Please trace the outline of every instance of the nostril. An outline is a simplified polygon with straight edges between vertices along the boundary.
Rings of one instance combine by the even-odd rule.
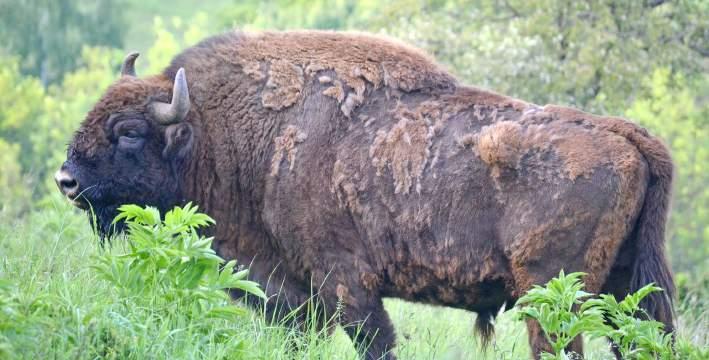
[[[56,183],[60,190],[63,194],[71,197],[75,196],[77,191],[78,191],[79,185],[78,181],[66,171],[60,169],[55,175],[55,179]]]
[[[67,190],[71,190],[78,186],[78,184],[76,180],[72,179],[64,179],[60,180],[60,186],[65,189]]]

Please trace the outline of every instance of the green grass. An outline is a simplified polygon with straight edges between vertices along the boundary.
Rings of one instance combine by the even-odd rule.
[[[18,219],[0,213],[0,285],[0,330],[0,358],[39,359],[94,359],[98,358],[133,359],[199,358],[218,359],[357,359],[356,352],[345,333],[339,328],[331,335],[311,327],[302,332],[265,321],[258,310],[233,319],[190,319],[178,310],[164,311],[158,298],[147,301],[121,297],[115,288],[99,278],[90,266],[101,251],[84,215],[73,209],[60,199],[54,199],[46,208],[26,214]],[[402,359],[528,359],[528,349],[525,326],[516,320],[514,311],[503,313],[497,320],[495,337],[491,347],[483,353],[474,335],[473,327],[475,315],[466,311],[409,303],[389,298],[384,304],[394,323],[399,343],[395,353]],[[679,305],[679,335],[706,349],[708,343],[706,288]],[[612,359],[606,342],[601,339],[586,344],[587,359]]]

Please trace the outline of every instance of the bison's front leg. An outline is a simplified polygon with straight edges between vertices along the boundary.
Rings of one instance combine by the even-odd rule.
[[[396,358],[392,351],[395,345],[395,338],[393,326],[383,306],[382,299],[376,287],[367,287],[359,281],[360,275],[352,271],[347,272],[340,269],[331,272],[320,288],[319,297],[325,305],[327,313],[336,315],[336,319],[350,337],[358,351],[366,360],[385,359],[392,360]]]
[[[283,310],[292,308],[293,302],[300,298],[299,296],[294,297],[292,290],[287,296],[283,296],[274,304],[266,304],[267,312],[273,314],[278,318],[289,320],[290,324],[305,324],[305,317],[315,315],[318,326],[332,326],[341,325],[353,342],[358,352],[367,360],[395,360],[392,350],[395,344],[395,337],[393,327],[383,305],[381,297],[373,294],[368,294],[352,286],[346,286],[341,283],[331,285],[327,283],[310,293],[318,295],[305,301],[317,301],[316,312],[309,311],[304,301],[295,313],[286,311],[274,312],[273,307]]]
[[[395,337],[393,327],[387,314],[384,309],[381,298],[377,297],[358,302],[358,304],[345,305],[342,325],[356,346],[358,351],[364,352],[365,358],[369,360],[380,359],[395,359],[392,350],[395,344]]]
[[[305,284],[288,277],[282,267],[276,266],[270,273],[265,271],[269,266],[253,261],[250,274],[251,279],[260,283],[269,298],[265,304],[255,297],[249,297],[252,306],[264,307],[268,319],[278,321],[298,329],[308,323],[306,317],[316,315],[317,319],[308,319],[317,322],[319,326],[338,325],[327,321],[335,318],[352,340],[358,351],[368,360],[382,359],[395,360],[392,352],[395,342],[395,337],[393,327],[383,305],[381,298],[376,290],[368,290],[357,281],[351,272],[347,273],[340,270],[332,270],[328,272],[315,272],[323,275],[315,278],[311,284]],[[309,308],[308,302],[314,306]]]

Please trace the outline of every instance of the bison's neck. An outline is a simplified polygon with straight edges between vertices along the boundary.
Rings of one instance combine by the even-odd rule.
[[[194,106],[201,118],[192,120],[195,133],[195,148],[182,175],[184,200],[193,202],[217,221],[214,237],[216,245],[223,256],[247,255],[263,251],[263,249],[243,248],[240,243],[250,246],[259,242],[238,240],[250,236],[250,230],[261,226],[259,218],[264,181],[268,167],[265,157],[279,127],[278,120],[260,107],[260,98],[254,98],[248,82],[240,78],[243,72],[232,69],[233,77],[227,81],[203,74],[198,70],[193,72],[190,88]]]

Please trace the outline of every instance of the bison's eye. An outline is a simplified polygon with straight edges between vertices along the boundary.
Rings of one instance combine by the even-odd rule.
[[[127,134],[120,136],[118,140],[118,147],[123,150],[132,151],[140,150],[144,143],[144,138],[140,137],[138,133],[131,134],[127,133]]]
[[[122,129],[119,134],[118,141],[118,145],[120,149],[128,151],[133,151],[140,150],[143,145],[145,140],[143,136],[139,130],[135,129]]]
[[[133,152],[142,149],[145,142],[145,137],[149,131],[146,122],[140,119],[127,119],[125,120],[120,120],[116,122],[113,128],[114,137],[117,141],[118,148],[125,151]]]
[[[122,136],[129,138],[137,138],[141,136],[138,132],[139,131],[133,130],[127,130]]]

